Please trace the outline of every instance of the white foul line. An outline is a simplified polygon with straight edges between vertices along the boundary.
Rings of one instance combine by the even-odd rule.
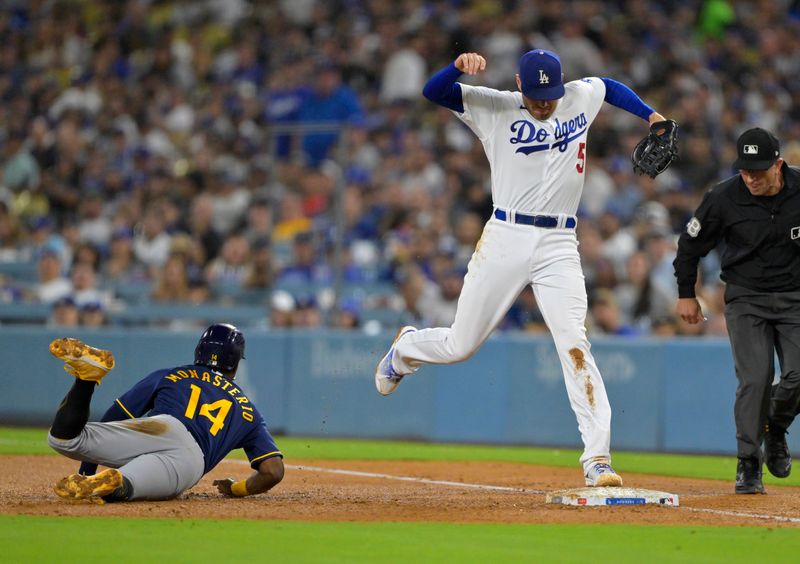
[[[790,517],[775,515],[749,513],[703,508],[698,508],[682,506],[679,508],[694,512],[708,513],[725,516],[770,520],[774,520],[783,522],[800,523],[800,518]]]
[[[308,466],[297,466],[287,465],[286,467],[290,469],[311,471],[353,476],[394,480],[455,487],[459,487],[483,490],[500,491],[525,494],[544,494],[544,491],[510,487],[437,480],[407,476],[399,476],[384,474],[340,469]]]
[[[546,491],[521,488],[460,482],[446,481],[407,476],[399,476],[377,473],[332,468],[309,466],[285,465],[288,469],[372,478],[421,483],[426,484],[494,491],[500,491],[523,494],[546,494]],[[800,518],[775,515],[740,512],[703,508],[689,507],[682,505],[675,508],[692,512],[705,513],[731,517],[781,521],[780,522],[800,523]],[[236,460],[231,462],[250,464],[246,461]]]

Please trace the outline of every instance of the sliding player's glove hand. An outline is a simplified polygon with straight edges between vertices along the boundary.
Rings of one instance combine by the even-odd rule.
[[[678,124],[672,120],[653,122],[650,128],[650,133],[638,143],[632,153],[631,158],[634,172],[641,175],[645,174],[653,178],[666,170],[678,154],[677,141]]]

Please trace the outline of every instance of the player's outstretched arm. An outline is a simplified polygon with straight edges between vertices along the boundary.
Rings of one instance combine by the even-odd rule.
[[[237,482],[230,478],[213,481],[213,485],[217,486],[219,492],[224,495],[232,497],[243,497],[247,495],[253,495],[266,492],[279,483],[283,479],[284,473],[284,467],[283,460],[279,455],[262,461],[257,470],[248,479]]]

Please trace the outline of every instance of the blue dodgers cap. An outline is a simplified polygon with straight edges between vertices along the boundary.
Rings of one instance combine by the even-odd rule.
[[[563,97],[565,91],[563,83],[560,58],[553,52],[541,49],[537,49],[526,52],[521,58],[519,65],[519,73],[522,93],[527,97],[533,100],[554,100]]]

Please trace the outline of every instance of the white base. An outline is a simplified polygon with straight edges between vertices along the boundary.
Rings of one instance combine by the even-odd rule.
[[[577,506],[602,506],[625,505],[638,505],[653,504],[665,506],[679,506],[679,496],[676,494],[644,489],[621,487],[587,487],[576,489],[554,491],[546,494],[546,504],[559,504]]]

